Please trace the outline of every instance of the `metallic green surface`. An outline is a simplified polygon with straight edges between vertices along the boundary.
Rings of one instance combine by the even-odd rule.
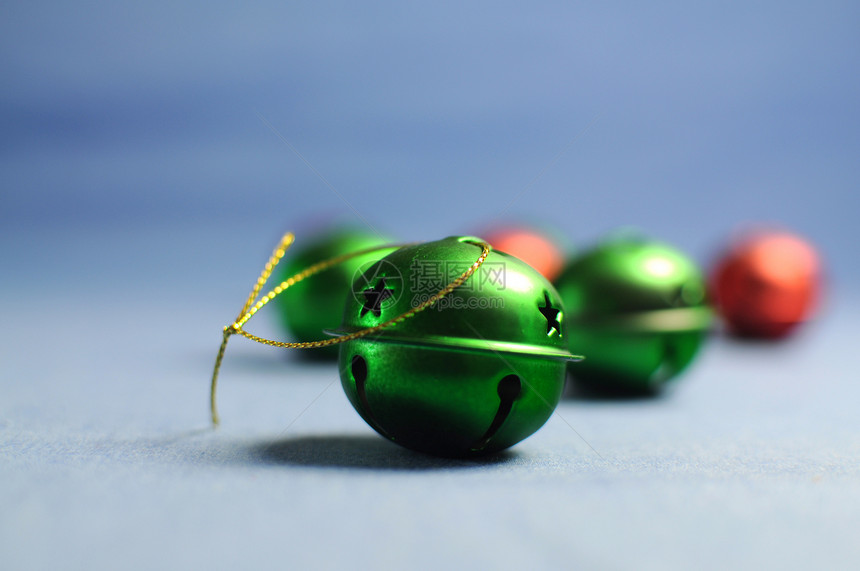
[[[304,280],[280,294],[274,301],[283,324],[296,341],[312,341],[326,338],[324,330],[336,327],[341,320],[343,306],[350,294],[350,288],[356,273],[387,254],[391,250],[382,250],[349,260]],[[318,262],[337,256],[384,244],[388,242],[369,230],[355,227],[338,227],[303,240],[300,236],[277,271],[277,284]],[[303,352],[307,356],[333,360],[337,358],[337,346],[332,346]]]
[[[567,313],[566,321],[569,345],[587,356],[585,361],[570,370],[576,379],[593,388],[639,392],[653,391],[680,373],[693,359],[703,340],[711,318],[711,311],[706,305],[704,279],[695,264],[674,248],[657,242],[624,238],[611,240],[571,261],[556,282]]]
[[[535,432],[549,418],[558,402],[563,387],[566,364],[570,359],[563,332],[560,298],[551,284],[526,264],[507,254],[492,251],[483,266],[463,285],[425,311],[371,336],[341,344],[340,367],[342,384],[351,403],[368,424],[394,442],[413,449],[442,456],[467,456],[494,452],[509,447]],[[377,325],[401,314],[433,295],[475,262],[482,250],[468,238],[451,238],[396,250],[365,272],[352,288],[358,294],[347,300],[339,334]]]

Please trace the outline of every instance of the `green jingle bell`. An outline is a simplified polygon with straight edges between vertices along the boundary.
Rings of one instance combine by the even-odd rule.
[[[468,279],[422,311],[409,316],[474,264],[485,246],[478,238],[451,237],[438,241],[400,248],[374,264],[353,285],[354,295],[347,300],[339,335],[347,335],[380,325],[400,316],[408,316],[376,333],[344,342],[340,350],[341,383],[352,405],[372,428],[396,443],[412,449],[441,456],[462,457],[495,452],[507,448],[536,432],[552,414],[561,396],[567,361],[575,359],[567,349],[560,298],[553,286],[530,266],[508,254],[492,251]]]
[[[388,250],[379,250],[347,260],[322,273],[314,275],[285,290],[275,301],[283,325],[297,342],[305,342],[319,339],[325,330],[336,326],[341,321],[342,309],[349,295],[351,285],[357,274],[395,248]],[[325,230],[312,237],[304,244],[298,243],[291,255],[281,266],[278,273],[279,282],[288,278],[320,261],[385,244],[390,242],[370,230],[351,226],[341,226]],[[338,348],[333,345],[302,353],[307,357],[333,360],[337,358]]]
[[[712,314],[706,304],[705,283],[700,271],[692,261],[672,247],[657,242],[617,237],[573,259],[555,282],[566,309],[567,339],[569,346],[583,352],[588,359],[571,371],[573,377],[588,388],[603,392],[653,393],[678,374],[692,361],[704,339]]]

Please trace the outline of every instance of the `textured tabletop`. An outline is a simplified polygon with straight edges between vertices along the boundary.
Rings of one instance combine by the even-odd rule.
[[[832,295],[820,319],[784,343],[740,343],[715,334],[687,374],[660,399],[590,400],[568,395],[542,430],[502,455],[482,460],[445,460],[414,453],[386,442],[363,423],[344,397],[334,365],[312,362],[238,338],[229,345],[221,377],[222,428],[208,428],[208,383],[221,328],[232,316],[244,292],[232,285],[217,295],[194,295],[194,280],[144,282],[145,268],[118,267],[124,278],[106,289],[80,272],[77,287],[51,294],[51,283],[6,288],[0,308],[9,327],[2,328],[2,378],[0,382],[0,550],[5,569],[298,568],[724,568],[741,566],[852,568],[860,554],[855,534],[860,524],[860,393],[852,339],[860,304],[848,295]],[[108,282],[112,245],[99,241],[104,250],[91,267]],[[280,334],[262,314],[248,329],[267,334]]]

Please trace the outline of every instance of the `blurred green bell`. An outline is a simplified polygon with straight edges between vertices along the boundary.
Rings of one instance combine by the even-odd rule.
[[[500,252],[491,251],[482,265],[466,282],[425,310],[365,337],[341,343],[340,362],[341,382],[352,405],[371,427],[396,443],[415,450],[443,456],[460,457],[491,453],[508,447],[536,432],[552,414],[562,394],[566,363],[574,358],[567,349],[560,298],[551,284],[523,261]],[[368,268],[354,283],[343,313],[343,324],[336,334],[348,334],[378,325],[407,312],[425,302],[473,265],[483,250],[480,239],[467,237],[451,237],[438,241],[400,248]]]
[[[580,351],[588,358],[570,371],[575,379],[591,389],[608,392],[650,393],[678,374],[692,361],[704,339],[711,317],[711,310],[706,306],[705,285],[701,272],[692,261],[672,247],[657,242],[626,237],[612,239],[573,259],[555,282],[566,309],[567,340],[570,348]]]
[[[274,301],[279,311],[282,323],[296,341],[305,342],[317,340],[325,337],[323,331],[337,326],[341,320],[343,306],[350,295],[350,288],[356,275],[396,247],[390,250],[380,250],[350,259],[299,282],[279,295]],[[334,257],[385,244],[390,242],[368,229],[350,226],[339,226],[324,230],[309,238],[306,242],[298,241],[291,252],[278,269],[278,281],[282,281],[320,262]],[[330,346],[302,353],[307,357],[333,360],[337,358],[338,346]]]

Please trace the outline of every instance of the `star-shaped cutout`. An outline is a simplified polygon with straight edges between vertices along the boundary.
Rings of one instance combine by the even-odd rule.
[[[562,310],[553,308],[547,292],[544,292],[545,298],[545,306],[538,306],[539,310],[547,320],[547,336],[550,336],[554,332],[558,333],[561,337],[561,326],[559,319]]]
[[[392,289],[386,288],[385,279],[383,276],[375,287],[367,289],[363,291],[364,301],[362,309],[359,316],[362,317],[368,312],[372,312],[375,317],[381,317],[381,306],[384,301],[392,296]]]

